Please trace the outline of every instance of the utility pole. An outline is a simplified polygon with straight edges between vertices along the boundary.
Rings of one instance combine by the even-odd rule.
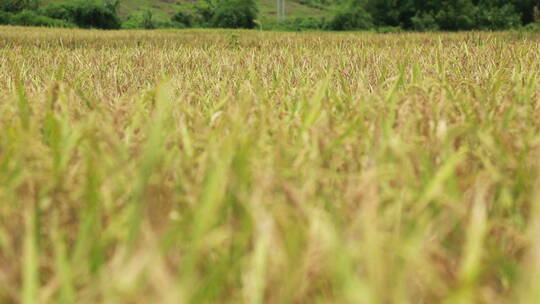
[[[277,20],[279,21],[283,21],[285,18],[285,0],[276,0],[277,2]]]

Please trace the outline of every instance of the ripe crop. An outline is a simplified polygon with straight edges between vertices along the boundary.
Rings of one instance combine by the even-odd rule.
[[[169,31],[95,31],[0,27],[0,303],[407,303],[538,303],[540,294],[535,284],[540,276],[540,39],[537,35],[514,32],[425,34],[303,33],[209,30]]]

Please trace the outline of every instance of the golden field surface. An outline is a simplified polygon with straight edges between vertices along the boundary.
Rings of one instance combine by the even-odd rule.
[[[166,31],[96,31],[0,27],[0,303],[503,303],[540,303],[540,254],[540,36],[518,32],[397,34],[339,33],[288,33],[212,30]]]

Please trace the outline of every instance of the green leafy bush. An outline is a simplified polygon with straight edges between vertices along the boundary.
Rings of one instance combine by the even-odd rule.
[[[10,22],[12,14],[4,11],[0,11],[0,24],[2,25],[6,25],[10,24]]]
[[[117,12],[118,2],[104,2],[93,0],[88,1],[69,2],[57,4],[52,4],[43,9],[44,15],[56,19],[61,19],[67,22],[73,23],[82,28],[116,29],[120,28],[121,24],[120,19]]]
[[[435,31],[439,30],[439,26],[435,18],[432,13],[422,12],[424,13],[418,13],[413,17],[411,18],[413,29],[417,31]]]
[[[75,9],[71,3],[54,3],[56,4],[51,4],[42,9],[41,8],[41,13],[46,16],[55,19],[59,19],[67,21],[74,22],[75,17],[74,14]]]
[[[35,11],[28,10],[24,10],[20,12],[12,15],[9,19],[9,24],[13,25],[28,26],[33,26],[56,27],[74,27],[74,25],[70,23],[63,20],[55,19],[45,16],[37,14]]]
[[[179,27],[170,20],[165,20],[154,17],[151,11],[148,10],[143,12],[131,13],[122,24],[122,29],[147,29],[170,28]]]
[[[271,27],[273,29],[289,31],[296,31],[317,30],[324,30],[327,25],[325,18],[319,18],[309,17],[305,18],[297,17],[297,18],[285,20]]]
[[[74,21],[79,27],[84,28],[116,29],[120,28],[121,24],[120,19],[116,11],[115,11],[109,6],[97,1],[85,1],[83,2],[78,2],[73,4],[74,12]]]
[[[370,29],[374,27],[373,20],[371,16],[364,8],[359,1],[353,1],[340,8],[329,23],[328,26],[329,29],[338,31],[347,30],[363,30]]]
[[[250,29],[256,26],[255,20],[258,12],[256,4],[253,0],[220,0],[217,4],[212,14],[210,21],[211,26],[222,28],[245,28]]]
[[[438,30],[453,31],[478,29],[483,30],[501,30],[515,28],[530,23],[535,20],[535,7],[540,7],[540,0],[413,0],[354,0],[349,4],[337,11],[330,25],[331,29],[349,30],[370,28],[367,16],[370,16],[372,25],[378,28],[390,26],[421,31],[431,31]],[[538,11],[536,15],[540,15]]]
[[[309,17],[305,18],[297,18],[293,19],[292,24],[293,28],[296,30],[319,30],[324,29],[326,25],[326,21],[325,18],[320,18]]]
[[[441,30],[455,31],[460,30],[469,30],[475,28],[476,22],[475,18],[477,14],[477,7],[469,0],[447,0],[442,3],[442,9],[437,12],[435,18]]]
[[[206,0],[204,1],[199,1],[196,6],[195,4],[194,10],[200,25],[203,27],[211,27],[211,20],[214,16],[217,4],[214,1],[210,0]]]
[[[199,2],[190,9],[185,8],[179,11],[170,18],[170,24],[174,27],[179,28],[196,27],[235,28],[253,28],[257,25],[255,21],[258,13],[257,5],[254,0],[207,0]]]
[[[508,4],[501,7],[482,7],[478,10],[477,19],[478,28],[486,30],[501,30],[518,27],[521,22],[521,16],[515,9],[512,5]]]
[[[401,27],[395,26],[386,26],[382,27],[377,27],[375,31],[378,33],[386,34],[387,33],[399,33],[404,31]]]
[[[171,17],[171,22],[173,23],[174,27],[181,28],[187,28],[195,26],[197,23],[197,16],[191,12],[190,12],[186,10],[180,10]]]
[[[0,0],[0,11],[11,12],[18,12],[24,10],[33,10],[37,9],[39,5],[39,1],[37,0]]]
[[[322,9],[326,8],[328,5],[333,4],[332,1],[324,0],[298,0],[297,2],[299,3],[313,8]]]

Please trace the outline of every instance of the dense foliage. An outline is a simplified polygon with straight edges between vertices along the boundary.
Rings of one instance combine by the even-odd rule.
[[[39,5],[39,1],[37,0],[0,0],[0,11],[7,12],[19,12],[26,9],[37,9]]]
[[[171,21],[173,25],[180,28],[187,27],[202,27],[225,28],[253,28],[257,25],[255,21],[258,11],[257,6],[254,0],[205,0],[200,2],[195,6],[193,11],[180,10],[176,14],[172,16]]]
[[[390,26],[413,30],[446,30],[450,31],[478,29],[489,30],[497,30],[513,28],[530,23],[534,21],[534,8],[540,6],[540,0],[351,0],[343,3],[330,24],[330,28],[335,30],[352,29],[348,27],[342,27],[344,23],[355,25],[358,20],[365,18],[363,14],[354,14],[359,10],[365,10],[371,17],[376,27]],[[354,29],[365,29],[365,23],[361,22]]]
[[[537,22],[540,17],[540,0],[293,0],[302,4],[328,11],[333,10],[332,16],[327,21],[324,17],[316,16],[305,18],[293,17],[272,25],[271,28],[290,30],[304,30],[308,29],[321,30],[366,30],[397,29],[421,31],[498,30],[518,28]],[[194,27],[235,28],[256,28],[258,9],[255,0],[200,0],[192,5],[183,5],[168,19],[155,19],[150,10],[133,12],[121,19],[118,13],[118,0],[67,0],[62,3],[54,3],[47,6],[40,5],[39,0],[0,0],[0,24],[55,26],[75,26],[83,28],[118,29],[150,29],[167,27],[186,28]]]
[[[121,21],[117,11],[119,1],[112,2],[108,1],[88,0],[68,1],[57,4],[51,4],[45,7],[39,8],[38,1],[34,0],[1,0],[6,2],[2,2],[2,16],[8,17],[0,17],[0,24],[24,25],[39,26],[76,26],[82,28],[117,29],[121,27]]]
[[[75,2],[67,2],[60,4],[53,4],[46,7],[43,11],[44,15],[48,17],[67,21],[73,23],[82,28],[116,29],[120,28],[121,22],[117,12],[118,2],[102,2],[94,0],[82,0]]]
[[[255,19],[257,15],[257,7],[254,0],[221,0],[216,7],[214,13],[210,22],[213,27],[228,28],[255,28]]]
[[[363,0],[352,0],[338,10],[333,19],[329,22],[329,27],[334,30],[351,30],[368,29],[373,27],[373,19],[371,15],[366,11]]]
[[[149,11],[145,11],[141,13],[134,13],[130,14],[122,24],[122,29],[155,29],[157,26],[156,22],[153,17],[153,14]]]
[[[285,28],[299,30],[308,29],[349,30],[374,30],[378,32],[406,30],[425,31],[441,30],[446,31],[471,30],[500,30],[520,28],[536,22],[540,19],[540,0],[339,0],[335,1],[321,0],[301,0],[300,3],[316,7],[335,7],[333,16],[327,21],[320,17],[315,23],[312,18],[306,22],[296,19],[285,21]]]
[[[0,11],[0,24],[7,24],[23,26],[32,26],[55,27],[75,27],[75,25],[69,22],[62,20],[47,17],[39,14],[34,11],[25,9],[19,12],[13,13]]]

